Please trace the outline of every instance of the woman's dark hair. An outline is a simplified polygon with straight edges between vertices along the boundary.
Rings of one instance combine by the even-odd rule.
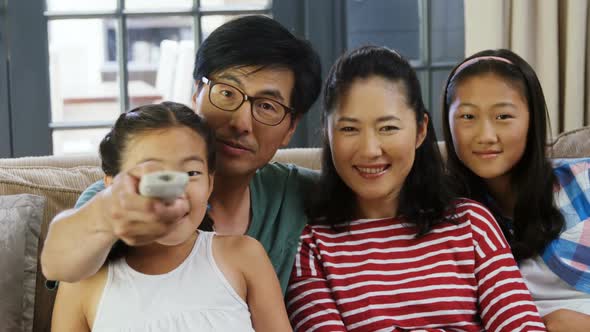
[[[326,134],[328,116],[334,112],[355,81],[373,77],[379,77],[401,85],[406,94],[405,98],[411,109],[415,112],[417,127],[423,125],[424,115],[428,113],[423,103],[420,85],[415,72],[407,61],[394,51],[383,47],[366,46],[351,51],[340,57],[330,70],[324,88],[322,120]],[[447,184],[442,157],[438,148],[432,121],[429,120],[425,140],[416,151],[415,160],[400,193],[398,215],[417,227],[418,235],[426,234],[432,226],[446,219],[445,215],[450,211],[454,197]],[[317,192],[317,198],[310,202],[308,213],[311,223],[333,225],[353,220],[357,217],[355,194],[341,179],[335,168],[328,140],[325,136],[322,160],[322,173]]]
[[[102,168],[106,176],[114,176],[120,172],[123,159],[129,142],[135,137],[150,131],[182,127],[190,128],[202,137],[205,142],[209,174],[214,172],[216,163],[214,134],[205,121],[190,108],[182,104],[171,102],[164,102],[160,104],[154,104],[141,106],[120,115],[111,130],[102,140],[99,147]],[[109,259],[120,257],[125,253],[127,246],[120,240],[115,243],[109,254]],[[206,217],[199,228],[205,230],[211,230],[212,226]]]
[[[522,157],[511,171],[511,186],[516,195],[516,203],[513,214],[513,231],[509,231],[509,226],[502,222],[503,218],[499,211],[492,208],[492,213],[496,216],[517,260],[529,258],[541,253],[548,243],[558,236],[564,225],[563,217],[553,202],[553,193],[552,189],[556,179],[547,156],[547,129],[548,125],[547,108],[541,85],[534,71],[524,59],[509,50],[499,49],[479,52],[464,60],[474,62],[464,66],[456,73],[462,63],[452,70],[447,81],[443,95],[443,108],[442,113],[444,138],[448,155],[447,167],[455,183],[462,184],[457,189],[460,194],[482,202],[489,201],[484,181],[460,161],[454,148],[449,121],[449,108],[455,97],[457,87],[469,78],[486,75],[494,75],[508,82],[526,98],[529,114],[529,126],[525,151]],[[489,57],[479,60],[471,60],[479,57]]]
[[[296,37],[278,22],[265,16],[257,15],[251,15],[235,19],[224,24],[212,32],[199,47],[196,57],[193,77],[196,83],[201,87],[201,79],[205,76],[209,78],[213,75],[227,69],[238,67],[254,66],[260,69],[267,68],[284,68],[289,69],[293,72],[295,80],[293,89],[290,98],[293,108],[298,116],[305,114],[310,108],[319,95],[321,87],[321,65],[319,55],[314,51],[309,42]]]

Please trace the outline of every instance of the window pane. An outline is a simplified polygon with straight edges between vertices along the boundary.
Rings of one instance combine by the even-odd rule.
[[[247,16],[249,14],[245,14],[241,15],[209,15],[201,17],[201,23],[202,33],[203,39],[207,38],[210,33],[218,27],[227,22],[233,19],[243,16]],[[272,15],[264,15],[270,17]]]
[[[449,0],[445,1],[431,1],[431,52],[432,62],[446,62],[450,61],[455,62],[464,57],[464,19],[463,0]]]
[[[420,23],[419,12],[419,2],[415,0],[399,0],[395,1],[387,0],[370,0],[372,1],[346,0],[346,7],[347,37],[347,48],[350,49],[369,44],[373,44],[381,46],[387,46],[396,50],[408,59],[419,59],[420,32],[419,27]]]
[[[436,70],[432,72],[431,90],[432,106],[430,113],[433,118],[433,122],[436,132],[438,140],[443,140],[442,121],[441,117],[442,111],[441,109],[442,105],[442,97],[444,86],[446,82],[447,77],[451,70],[451,68],[446,69]]]
[[[178,9],[190,9],[192,6],[193,0],[176,0],[156,1],[134,0],[126,0],[125,5],[126,9],[141,10],[155,10]]]
[[[98,1],[94,0],[47,0],[47,9],[51,11],[89,11],[110,10],[114,10],[116,7],[116,0],[102,0]]]
[[[418,79],[420,83],[421,91],[422,96],[425,107],[430,110],[429,99],[428,100],[429,92],[429,86],[428,82],[429,82],[428,70],[416,70],[416,72]]]
[[[77,154],[84,153],[97,153],[100,142],[110,129],[111,128],[101,128],[99,129],[90,129],[68,130],[55,130],[53,133],[53,154],[56,155]]]
[[[52,117],[52,122],[67,121],[80,121],[113,120],[120,114],[119,106],[119,86],[117,81],[118,71],[116,61],[116,25],[114,20],[92,19],[81,19],[79,20],[55,20],[48,23],[49,38],[50,78]]]
[[[128,88],[130,99],[130,108],[163,100],[174,101],[190,105],[192,88],[192,72],[194,65],[195,50],[194,45],[193,20],[191,16],[180,16],[176,17],[162,17],[130,18],[127,25],[128,31],[128,65],[129,81]]]
[[[200,4],[203,9],[211,9],[225,7],[229,6],[233,6],[245,9],[259,9],[263,8],[270,7],[271,3],[271,0],[201,0]]]

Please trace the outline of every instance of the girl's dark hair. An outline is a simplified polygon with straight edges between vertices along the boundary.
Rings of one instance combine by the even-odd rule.
[[[112,128],[103,139],[99,146],[99,151],[102,169],[106,175],[113,176],[119,173],[124,153],[131,138],[149,131],[166,129],[176,127],[186,127],[191,129],[200,135],[205,142],[207,154],[207,162],[209,172],[214,172],[215,168],[215,146],[214,135],[212,131],[201,116],[197,115],[193,110],[183,104],[172,102],[164,102],[160,104],[153,104],[141,106],[120,115]]]
[[[296,114],[300,116],[306,113],[318,97],[321,87],[321,64],[319,55],[313,49],[308,41],[296,37],[291,32],[276,21],[268,17],[260,15],[250,15],[237,18],[224,24],[212,32],[199,47],[196,57],[193,74],[193,78],[200,88],[202,76],[206,76],[211,79],[213,75],[229,68],[251,66],[262,68],[284,68],[289,69],[293,72],[295,81],[290,99]]]
[[[516,54],[506,49],[488,50],[477,53],[466,59],[463,62],[480,57],[498,57],[508,60],[509,62],[489,58],[480,60],[466,66],[455,74],[460,64],[452,70],[447,81],[443,95],[443,108],[442,113],[444,138],[448,155],[447,167],[455,184],[463,184],[456,188],[460,194],[482,202],[488,201],[485,182],[460,161],[454,148],[449,122],[449,108],[455,97],[457,87],[466,80],[473,77],[485,75],[495,75],[508,82],[526,98],[529,114],[529,126],[525,151],[522,157],[512,170],[511,177],[512,190],[516,193],[516,203],[513,214],[513,232],[502,222],[503,218],[500,213],[492,208],[492,213],[496,216],[517,260],[529,258],[541,253],[548,243],[558,236],[564,225],[564,220],[559,210],[554,206],[552,189],[556,179],[547,156],[547,131],[548,123],[547,108],[542,88],[534,71],[526,61]]]
[[[340,101],[348,92],[351,86],[355,81],[376,76],[402,85],[406,94],[406,101],[415,113],[418,127],[423,124],[424,115],[428,113],[423,103],[420,85],[415,72],[407,61],[394,51],[383,47],[366,46],[351,51],[341,56],[330,70],[324,88],[322,123],[327,133],[327,117],[336,110]],[[415,160],[400,193],[398,215],[403,217],[410,223],[416,226],[419,235],[426,234],[432,226],[444,220],[455,196],[449,189],[444,171],[443,161],[437,144],[432,121],[429,120],[425,140],[416,151]],[[321,178],[317,191],[317,197],[310,202],[308,213],[311,223],[333,225],[353,220],[357,215],[355,193],[342,181],[335,168],[328,139],[324,137]]]
[[[135,137],[150,131],[181,127],[186,127],[191,129],[201,136],[205,142],[209,174],[214,172],[216,163],[214,134],[205,121],[190,108],[182,104],[171,102],[164,102],[160,104],[154,104],[141,106],[120,115],[112,128],[102,140],[99,147],[102,168],[106,176],[114,176],[120,172],[122,163],[129,141]],[[120,239],[113,247],[108,255],[109,259],[121,257],[128,248]],[[213,226],[208,224],[208,218],[205,219],[199,228],[205,230],[209,230]]]

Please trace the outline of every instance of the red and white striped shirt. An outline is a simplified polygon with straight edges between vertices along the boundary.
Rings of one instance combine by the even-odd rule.
[[[505,238],[490,212],[480,204],[469,200],[459,200],[452,222],[437,224],[427,235],[415,239],[415,227],[404,223],[401,218],[352,221],[346,231],[336,231],[329,226],[307,226],[303,232],[287,295],[287,307],[294,331],[482,331],[545,331],[545,327],[517,267]]]

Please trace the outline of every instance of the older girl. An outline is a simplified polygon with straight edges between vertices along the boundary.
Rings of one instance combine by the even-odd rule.
[[[473,55],[460,64],[451,72],[445,88],[443,115],[443,125],[448,155],[448,166],[457,183],[466,184],[462,194],[485,203],[498,220],[520,266],[521,272],[536,303],[550,330],[589,331],[590,320],[590,158],[549,161],[547,157],[546,136],[547,120],[545,99],[537,76],[528,63],[509,50],[488,50]]]

